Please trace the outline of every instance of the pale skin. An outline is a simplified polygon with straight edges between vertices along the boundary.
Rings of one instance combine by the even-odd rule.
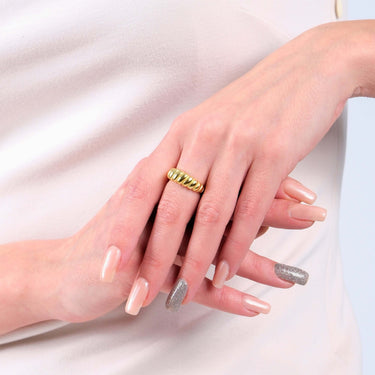
[[[111,310],[126,299],[140,265],[139,276],[149,281],[149,292],[142,306],[148,305],[161,290],[168,291],[177,277],[183,277],[190,287],[183,303],[194,300],[226,311],[246,315],[240,308],[241,292],[226,287],[213,289],[204,278],[209,265],[215,260],[228,262],[229,268],[228,279],[237,274],[277,287],[292,286],[277,278],[272,271],[273,262],[248,251],[262,223],[267,223],[267,216],[282,183],[298,162],[310,152],[327,132],[342,111],[347,100],[354,96],[375,96],[375,20],[326,24],[308,31],[271,54],[246,74],[201,104],[177,118],[167,135],[149,157],[140,162],[126,180],[118,195],[81,230],[70,238],[61,240],[24,242],[1,246],[2,302],[0,324],[0,333],[5,333],[22,326],[49,319],[76,321],[90,320]],[[121,264],[115,281],[110,284],[101,283],[98,275],[106,248],[113,244],[121,248]],[[166,183],[166,172],[173,166],[183,169],[205,184],[206,189],[202,197],[172,182]],[[194,228],[189,240],[181,269],[172,267],[180,249],[186,226],[195,212]],[[121,218],[112,222],[110,206],[118,208],[113,202],[121,198]],[[225,229],[232,218],[232,226],[221,247]],[[149,221],[157,202],[158,206],[155,221]]]
[[[175,120],[166,136],[152,154],[135,168],[127,180],[125,188],[134,195],[127,207],[129,218],[137,215],[127,230],[131,233],[140,234],[155,204],[159,201],[157,213],[138,278],[148,280],[149,290],[143,306],[150,304],[159,291],[178,250],[186,224],[195,212],[194,229],[189,242],[185,258],[178,277],[187,281],[188,290],[183,302],[187,303],[193,299],[218,249],[228,221],[233,218],[231,229],[218,255],[218,265],[225,264],[228,270],[226,280],[236,274],[256,234],[281,182],[324,136],[341,113],[347,100],[354,96],[375,96],[375,20],[325,24],[309,30],[268,56],[247,73],[196,107],[183,114]],[[166,184],[165,174],[172,166],[184,171],[204,184],[206,189],[202,197],[171,181]],[[136,240],[122,244],[123,258],[131,256]]]
[[[133,282],[139,269],[153,222],[151,218],[140,238],[135,250],[128,261],[119,265],[114,279],[112,283],[102,283],[99,276],[106,247],[113,240],[118,243],[124,240],[123,233],[125,214],[124,207],[130,198],[125,195],[123,185],[86,226],[70,238],[55,240],[26,241],[1,245],[0,250],[1,297],[2,303],[0,309],[0,334],[4,334],[20,327],[47,320],[56,319],[71,322],[81,322],[90,320],[102,315],[123,303],[128,296]],[[282,183],[274,201],[264,221],[265,227],[272,226],[300,229],[307,228],[314,223],[309,220],[297,220],[289,217],[288,210],[292,207],[301,206],[298,191],[305,188],[294,180],[288,179]],[[228,287],[220,289],[212,288],[210,280],[206,279],[202,284],[194,299],[198,303],[224,311],[251,317],[258,315],[256,311],[245,309],[240,301],[246,294]],[[240,276],[277,287],[287,288],[293,285],[276,277],[272,270],[275,262],[249,251],[249,252],[238,272]],[[169,292],[180,267],[171,266],[161,291]],[[189,229],[180,250],[181,255],[185,252],[189,234]],[[307,211],[317,207],[302,205]],[[298,189],[289,188],[290,183]]]

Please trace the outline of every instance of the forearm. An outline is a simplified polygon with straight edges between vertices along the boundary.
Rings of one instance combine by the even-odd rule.
[[[56,261],[57,249],[63,240],[49,240],[45,241],[27,241],[0,245],[0,296],[1,300],[0,311],[0,335],[4,334],[21,327],[42,321],[53,319],[53,311],[56,300],[56,279],[58,263]]]

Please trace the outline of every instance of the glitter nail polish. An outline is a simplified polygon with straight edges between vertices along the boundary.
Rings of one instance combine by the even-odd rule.
[[[178,311],[187,293],[188,287],[188,286],[187,282],[183,279],[178,279],[168,296],[165,304],[167,309],[171,311]]]
[[[280,279],[294,283],[296,283],[301,285],[305,285],[307,283],[309,276],[309,274],[305,271],[299,268],[283,264],[277,263],[276,262],[274,269],[275,273]]]

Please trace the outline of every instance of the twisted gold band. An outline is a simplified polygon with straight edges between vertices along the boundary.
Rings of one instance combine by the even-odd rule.
[[[199,193],[203,193],[204,189],[204,186],[198,181],[184,172],[178,169],[174,168],[170,169],[167,175],[168,179],[177,183],[195,192]]]

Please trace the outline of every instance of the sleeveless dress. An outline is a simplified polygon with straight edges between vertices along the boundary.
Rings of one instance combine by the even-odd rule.
[[[139,159],[147,155],[154,149],[177,116],[195,106],[250,69],[268,54],[305,30],[319,24],[336,20],[334,0],[285,0],[281,2],[269,0],[173,0],[41,1],[4,0],[0,5],[0,166],[0,243],[32,239],[60,238],[72,235],[91,219],[124,180]],[[273,309],[269,315],[250,318],[232,315],[191,303],[173,315],[164,308],[165,295],[161,295],[136,317],[125,315],[122,306],[92,322],[71,324],[55,321],[39,323],[0,337],[0,374],[99,374],[103,375],[180,374],[272,374],[351,375],[360,373],[360,345],[354,317],[344,288],[338,240],[338,216],[341,179],[345,148],[346,118],[344,113],[317,147],[297,166],[292,175],[318,194],[317,204],[328,208],[327,220],[303,231],[271,229],[251,246],[254,250],[277,261],[306,269],[311,274],[307,286],[281,290],[236,277],[228,283],[271,303]]]

